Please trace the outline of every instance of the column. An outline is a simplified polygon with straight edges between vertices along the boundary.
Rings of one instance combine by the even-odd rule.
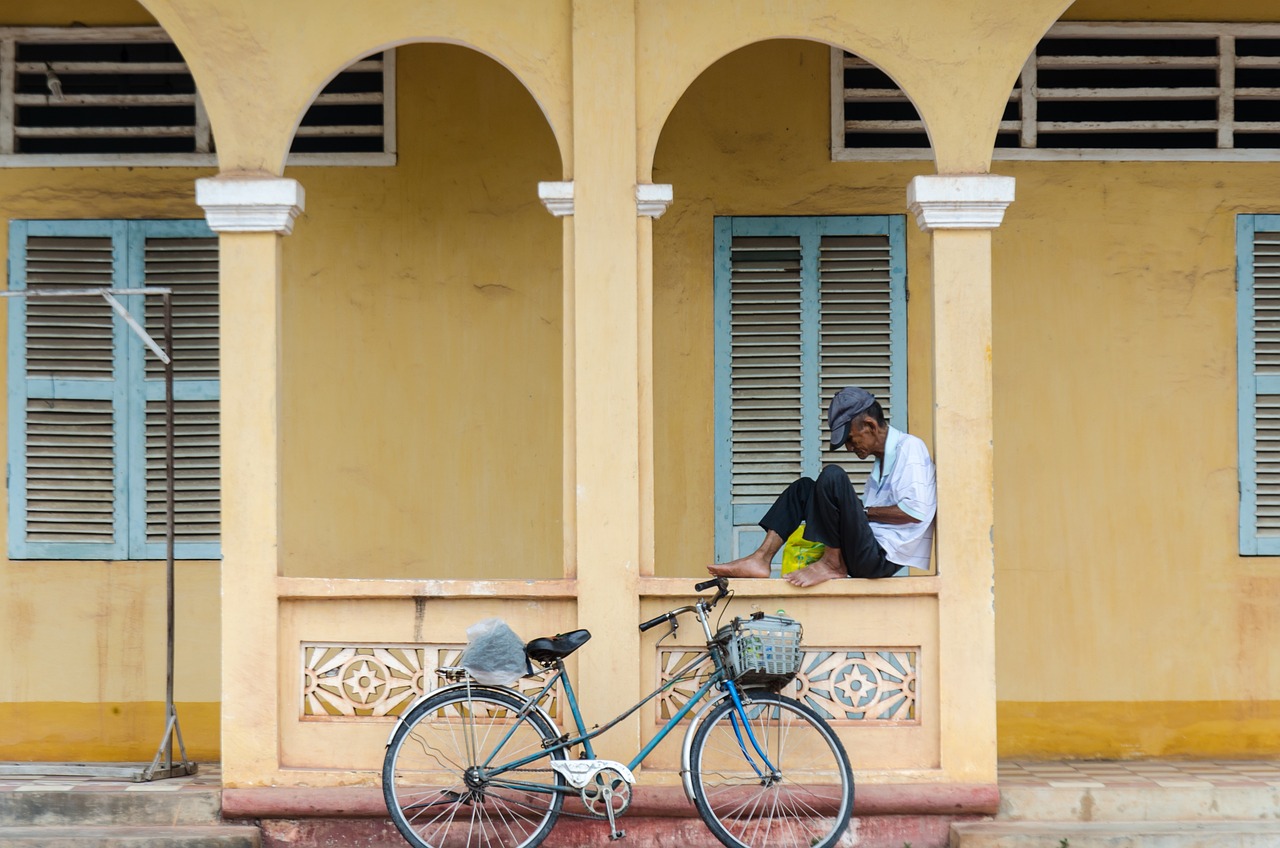
[[[209,226],[220,235],[220,285],[222,540],[222,713],[223,782],[229,787],[269,786],[278,770],[279,727],[278,608],[276,579],[279,573],[279,437],[281,236],[289,234],[305,200],[297,181],[266,176],[222,176],[197,181],[196,200],[205,210]]]
[[[572,343],[574,370],[565,394],[572,397],[574,436],[573,476],[565,481],[574,487],[579,624],[597,636],[577,668],[582,705],[588,723],[604,722],[638,699],[639,610],[638,579],[641,551],[639,470],[639,361],[637,275],[635,6],[604,0],[573,0],[573,179],[574,183],[572,325],[564,328]],[[633,715],[600,741],[600,756],[625,759],[639,747],[639,719]]]
[[[908,207],[916,216],[919,227],[932,236],[934,457],[938,470],[937,566],[940,578],[939,613],[940,726],[942,769],[951,782],[996,783],[996,682],[995,677],[991,270],[991,230],[1000,225],[1005,208],[1014,198],[1014,178],[989,175],[943,176],[914,177],[908,188]]]
[[[640,527],[640,571],[643,576],[653,576],[655,567],[655,497],[653,347],[653,237],[652,222],[666,211],[673,199],[673,187],[669,184],[642,183],[636,186],[636,204],[639,221],[637,252],[638,289],[637,294],[639,361],[639,461]]]
[[[576,370],[574,328],[575,305],[573,215],[574,205],[574,185],[572,181],[550,181],[538,183],[538,198],[552,215],[563,219],[562,242],[562,385],[564,389],[562,396],[562,550],[563,574],[565,578],[577,578],[577,538],[576,505],[576,454],[575,397],[573,391]]]

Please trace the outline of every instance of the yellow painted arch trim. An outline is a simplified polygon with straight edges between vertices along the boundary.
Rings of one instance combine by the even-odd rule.
[[[139,0],[177,44],[193,74],[217,139],[220,170],[281,174],[294,133],[305,112],[323,86],[351,62],[380,50],[416,42],[442,42],[470,47],[494,59],[514,74],[539,104],[557,139],[563,163],[571,162],[571,31],[566,0],[496,0],[466,4],[385,4],[366,14],[353,14],[351,5],[337,0],[277,0],[255,3],[210,3],[199,0]]]

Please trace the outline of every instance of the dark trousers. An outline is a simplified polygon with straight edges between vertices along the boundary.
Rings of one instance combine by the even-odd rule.
[[[845,471],[838,466],[828,465],[822,470],[816,482],[810,478],[801,478],[792,483],[778,498],[760,522],[761,528],[775,532],[785,541],[803,521],[807,525],[803,536],[809,540],[840,549],[849,577],[878,578],[890,576],[900,567],[888,561],[884,551],[874,537],[863,505]]]

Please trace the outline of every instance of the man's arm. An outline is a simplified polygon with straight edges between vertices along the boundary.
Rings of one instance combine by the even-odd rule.
[[[896,505],[891,506],[867,507],[866,512],[869,521],[884,524],[900,524],[919,523],[919,519],[905,512]]]

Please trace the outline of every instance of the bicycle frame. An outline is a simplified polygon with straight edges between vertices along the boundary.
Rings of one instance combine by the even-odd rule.
[[[509,762],[494,764],[489,760],[479,764],[492,777],[529,765],[558,751],[582,745],[586,759],[597,759],[591,741],[611,729],[653,699],[686,679],[688,674],[710,660],[714,666],[712,674],[626,765],[629,770],[635,770],[644,760],[714,688],[720,687],[725,694],[710,701],[708,706],[726,697],[732,698],[735,708],[731,721],[742,752],[758,775],[776,778],[778,772],[757,741],[746,716],[738,686],[727,674],[725,662],[710,630],[705,602],[669,612],[675,633],[674,616],[685,611],[695,611],[702,626],[708,647],[705,653],[685,665],[670,680],[656,688],[631,707],[602,726],[590,731],[586,728],[574,690],[561,659],[555,662],[555,673],[535,695],[523,696],[525,704],[515,716],[517,721],[493,749],[498,752],[518,726],[518,720],[535,709],[547,715],[541,704],[558,683],[562,683],[577,735],[563,734],[555,744],[545,746],[543,751]],[[512,784],[535,792],[573,794],[576,790],[568,787],[521,783]],[[761,770],[747,749],[747,741],[768,770]],[[454,685],[470,690],[474,685],[468,680]],[[697,722],[685,732],[690,734]],[[748,739],[743,739],[743,728]]]

